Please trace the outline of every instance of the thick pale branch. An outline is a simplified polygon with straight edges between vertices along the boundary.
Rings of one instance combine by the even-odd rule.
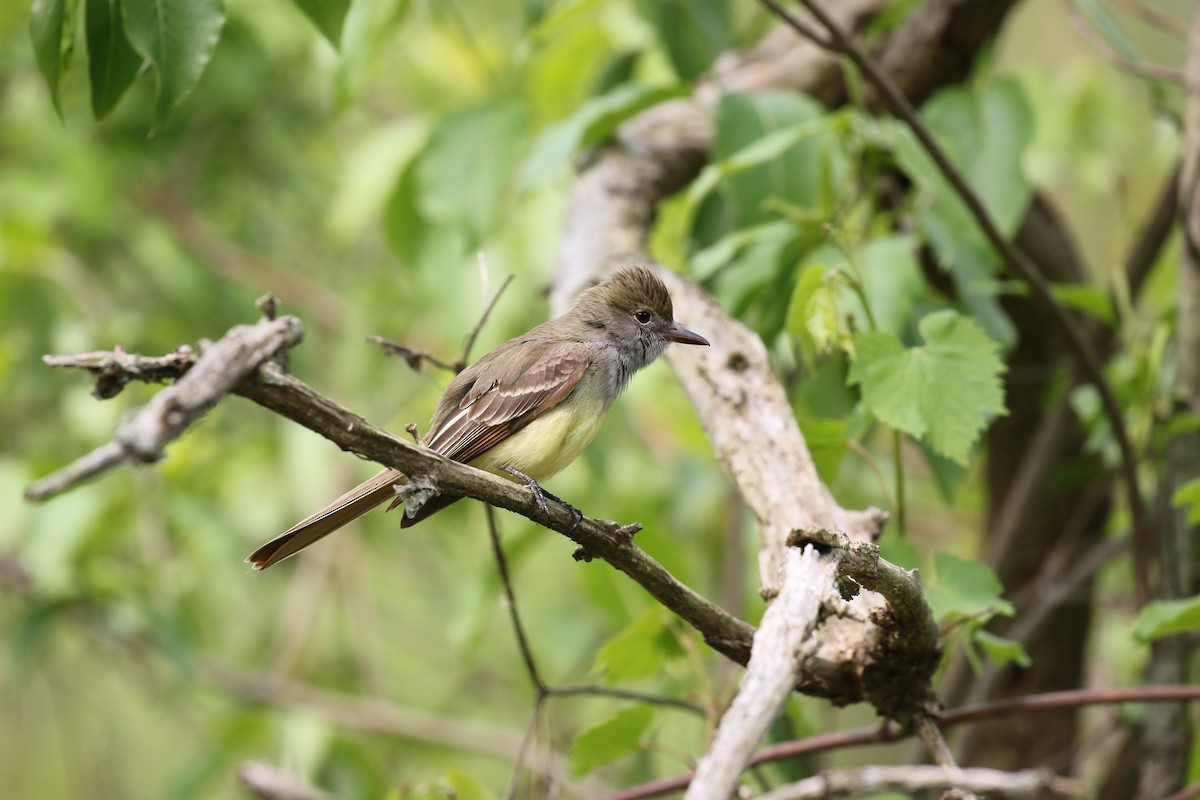
[[[800,673],[802,646],[818,625],[826,588],[834,583],[836,565],[833,559],[821,556],[814,547],[795,548],[785,554],[783,568],[785,572],[780,591],[767,608],[756,635],[751,659],[737,695],[724,715],[708,752],[700,761],[684,800],[724,800],[732,796],[755,749],[791,693],[796,677]]]

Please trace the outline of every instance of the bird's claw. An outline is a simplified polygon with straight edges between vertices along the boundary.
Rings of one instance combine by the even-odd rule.
[[[511,466],[503,466],[502,470],[518,480],[530,490],[538,506],[542,513],[548,515],[549,511],[548,501],[553,501],[562,507],[568,512],[572,519],[571,530],[573,531],[583,521],[583,514],[577,508],[551,493],[543,489],[534,478]]]

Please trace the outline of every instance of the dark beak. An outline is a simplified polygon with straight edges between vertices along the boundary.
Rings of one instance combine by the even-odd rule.
[[[673,328],[663,333],[664,338],[670,341],[682,344],[701,345],[709,346],[709,342],[703,337],[677,324]]]

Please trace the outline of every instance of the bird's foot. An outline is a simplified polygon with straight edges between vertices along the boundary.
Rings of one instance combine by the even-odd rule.
[[[575,529],[583,519],[583,515],[577,508],[542,488],[534,478],[511,466],[502,466],[502,470],[519,481],[531,491],[540,510],[545,514],[549,514],[548,501],[553,501],[565,509],[570,515],[572,519],[571,531]]]

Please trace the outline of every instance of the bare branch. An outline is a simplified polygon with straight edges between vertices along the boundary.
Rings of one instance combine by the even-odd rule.
[[[380,336],[372,335],[365,338],[367,342],[381,347],[387,354],[396,356],[404,360],[413,372],[420,372],[423,361],[437,368],[457,373],[462,370],[454,363],[447,362],[428,352],[416,349],[400,343],[392,341]]]
[[[858,797],[886,793],[913,795],[954,790],[983,794],[995,798],[1043,798],[1047,796],[1074,797],[1083,796],[1085,790],[1076,782],[1061,778],[1049,772],[1033,771],[1008,772],[991,769],[964,769],[951,779],[941,767],[922,765],[902,765],[898,766],[875,766],[854,770],[830,770],[762,795],[757,800],[824,800],[843,797]]]
[[[466,338],[461,356],[455,362],[447,362],[429,353],[374,335],[366,337],[367,342],[378,345],[387,353],[401,357],[413,371],[419,372],[423,361],[435,367],[458,373],[465,369],[469,362],[470,351],[501,295],[513,280],[513,274],[508,274],[484,309],[479,319]]]
[[[514,276],[510,273],[502,282],[484,309],[478,321],[465,340],[462,354],[457,363],[459,372],[469,364],[470,353],[479,334],[485,325],[493,309],[503,293],[513,280]]]
[[[489,537],[504,593],[507,609],[520,652],[528,674],[534,686],[536,694],[536,702],[540,704],[549,692],[540,674],[521,620],[508,568],[507,560],[500,541],[494,508],[488,504],[485,508]]]
[[[222,339],[206,348],[204,352],[175,384],[159,392],[132,419],[118,427],[113,441],[29,487],[25,495],[28,501],[41,501],[60,493],[120,463],[150,463],[160,459],[166,446],[210,409],[248,375],[281,351],[298,343],[303,335],[303,327],[296,317],[286,316],[275,320],[265,319],[252,326],[236,326]],[[83,366],[99,373],[96,393],[100,395],[122,385],[121,380],[111,377],[124,360],[119,352],[104,357],[96,353],[72,357],[47,357],[46,363],[58,366]],[[145,360],[133,359],[134,371],[125,380],[147,376],[160,381],[168,360],[183,361],[188,355],[184,350],[155,361],[155,370],[147,370]]]

